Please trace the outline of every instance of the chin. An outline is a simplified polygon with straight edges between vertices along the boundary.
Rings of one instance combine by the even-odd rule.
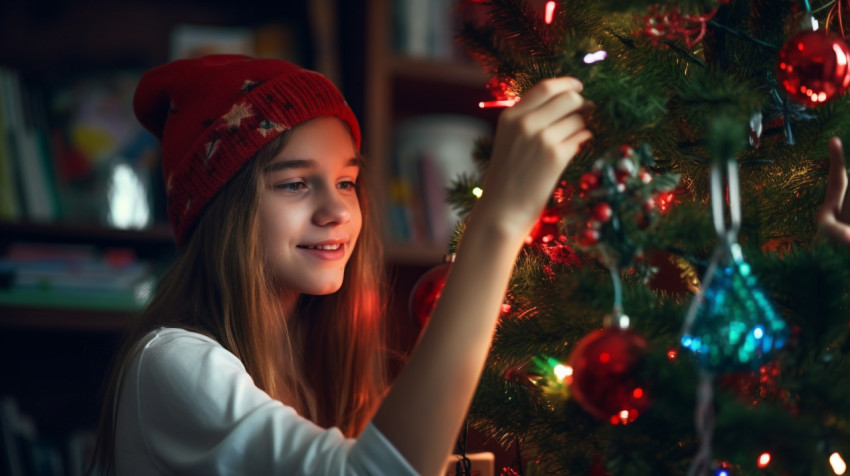
[[[340,281],[324,283],[297,283],[301,286],[296,286],[295,289],[304,294],[315,295],[317,296],[334,294],[342,287],[342,279],[338,280]]]

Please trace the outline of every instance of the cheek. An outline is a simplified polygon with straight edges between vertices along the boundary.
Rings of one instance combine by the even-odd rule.
[[[356,235],[358,238],[362,231],[363,221],[363,213],[360,208],[359,203],[356,203],[352,213],[351,221],[354,225],[356,229]]]

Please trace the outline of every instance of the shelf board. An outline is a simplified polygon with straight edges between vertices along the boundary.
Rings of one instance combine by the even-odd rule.
[[[390,56],[388,64],[389,71],[393,76],[412,77],[423,80],[446,83],[462,86],[479,87],[485,86],[489,80],[488,76],[481,67],[473,63],[456,60],[446,60],[411,57],[397,54]]]
[[[169,244],[173,243],[172,231],[167,223],[158,223],[146,229],[138,230],[125,230],[105,227],[97,224],[48,223],[0,221],[0,236],[4,236],[6,240],[12,239],[19,240],[31,240],[40,238],[53,242],[61,240],[95,242],[102,242],[160,244]]]
[[[119,332],[125,329],[134,313],[129,311],[120,311],[56,308],[28,306],[0,306],[0,328],[65,330],[86,331],[112,331]]]

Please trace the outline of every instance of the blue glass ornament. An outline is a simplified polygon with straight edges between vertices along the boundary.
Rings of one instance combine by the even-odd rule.
[[[743,258],[740,247],[737,243],[723,243],[715,253],[715,257],[704,279],[701,290],[691,304],[681,340],[681,345],[691,353],[702,370],[714,373],[757,368],[768,361],[774,351],[783,347],[789,335],[789,328],[758,283],[749,266]]]
[[[772,358],[772,353],[785,345],[789,335],[788,326],[757,282],[744,258],[737,240],[737,234],[740,227],[740,191],[737,173],[737,162],[733,160],[726,161],[725,167],[729,204],[729,227],[724,216],[724,204],[723,170],[719,161],[714,160],[711,173],[711,195],[714,224],[720,239],[699,292],[692,302],[686,316],[681,337],[681,345],[692,354],[699,368],[709,374],[757,368]]]

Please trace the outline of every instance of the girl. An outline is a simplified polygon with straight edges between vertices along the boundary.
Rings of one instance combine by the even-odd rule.
[[[519,104],[501,114],[483,195],[473,211],[442,296],[413,353],[391,387],[387,388],[382,335],[382,267],[370,200],[361,184],[369,164],[360,157],[360,126],[341,95],[325,77],[283,61],[227,55],[175,61],[149,71],[139,83],[133,104],[139,121],[160,139],[170,219],[182,255],[162,281],[155,297],[130,332],[111,379],[98,438],[96,465],[101,472],[123,474],[358,474],[440,474],[457,435],[484,364],[514,260],[562,172],[582,143],[591,137],[579,112],[586,106],[578,80],[563,77],[544,81],[529,91]]]

